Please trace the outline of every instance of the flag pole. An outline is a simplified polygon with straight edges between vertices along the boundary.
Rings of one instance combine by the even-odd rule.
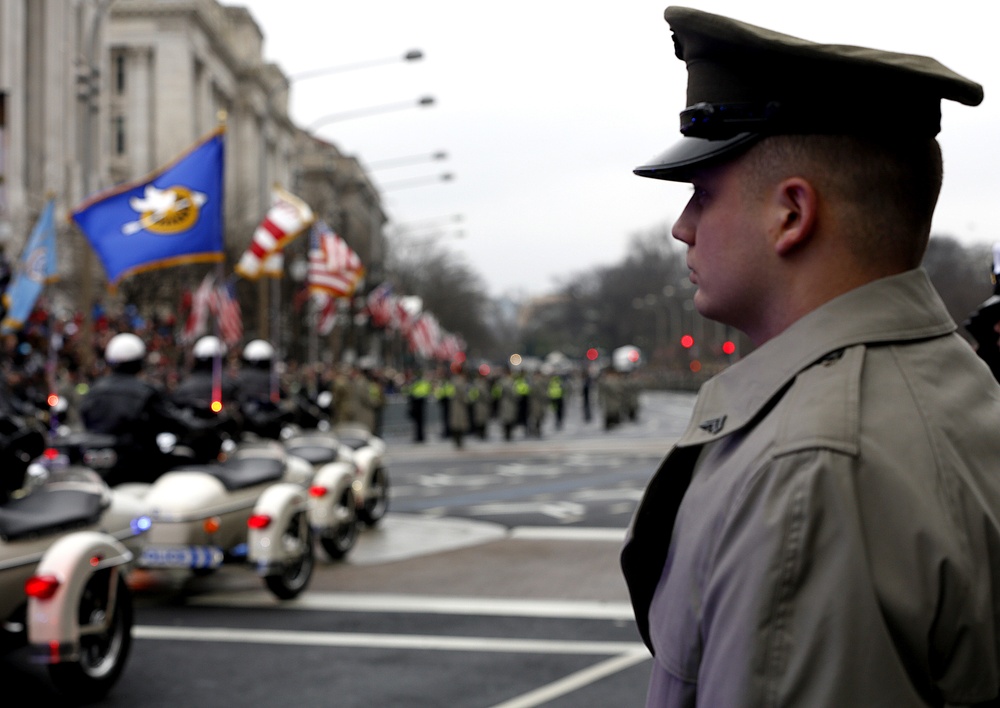
[[[212,380],[212,397],[211,406],[212,412],[218,414],[223,410],[222,391],[223,365],[223,346],[218,346],[213,357]],[[222,342],[221,326],[219,320],[222,302],[218,289],[225,286],[225,265],[223,257],[215,265],[215,281],[213,285],[213,296],[216,302],[216,311],[213,320],[213,333],[218,342]],[[228,115],[226,110],[219,110],[217,114],[218,128],[225,131]],[[223,233],[219,243],[224,243],[225,227],[225,212],[224,205],[220,212],[220,228]]]
[[[310,293],[307,305],[308,309],[308,330],[309,360],[311,364],[315,368],[318,373],[320,366],[318,351],[318,319],[319,313],[316,302]]]
[[[222,394],[222,370],[223,346],[218,346],[213,356],[212,379],[212,397],[211,406],[212,412],[217,414],[221,412],[223,407]],[[212,296],[215,300],[216,304],[213,320],[213,334],[218,342],[222,343],[221,327],[219,322],[221,303],[219,288],[225,286],[224,279],[224,266],[221,262],[216,265],[216,272],[212,290]]]
[[[276,274],[272,275],[270,305],[271,327],[274,349],[277,355],[272,359],[270,377],[270,395],[273,403],[278,403],[280,398],[280,391],[277,359],[280,355],[283,361],[285,352],[281,340],[280,324],[278,316],[280,309],[280,287],[284,264],[283,252],[279,251],[277,255],[281,260],[281,267]]]

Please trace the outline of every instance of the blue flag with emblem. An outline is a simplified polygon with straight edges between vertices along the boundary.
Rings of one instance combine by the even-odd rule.
[[[24,248],[11,281],[3,295],[3,301],[6,311],[0,326],[0,333],[6,334],[20,330],[30,315],[33,308],[45,285],[57,280],[56,235],[54,216],[54,199],[48,200]]]
[[[72,217],[89,241],[103,264],[109,283],[113,287],[125,277],[150,270],[192,263],[220,262],[223,258],[223,191],[224,131],[220,128],[169,165],[138,181],[116,187],[91,197],[72,213]]]

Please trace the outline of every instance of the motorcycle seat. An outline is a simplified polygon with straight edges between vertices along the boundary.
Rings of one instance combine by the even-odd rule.
[[[346,437],[342,436],[339,441],[354,451],[357,451],[368,444],[367,440],[357,437]]]
[[[41,535],[97,523],[104,508],[101,495],[81,490],[63,489],[48,490],[39,489],[23,497],[9,500],[0,507],[0,536],[9,541],[36,535]]]
[[[336,447],[325,445],[316,445],[302,444],[304,445],[289,446],[287,453],[304,460],[314,466],[330,463],[336,461],[338,457],[338,452]]]
[[[222,482],[226,489],[232,491],[280,480],[285,473],[285,463],[279,459],[265,457],[233,458],[220,463],[204,465],[184,466],[178,471],[197,471],[210,474]]]

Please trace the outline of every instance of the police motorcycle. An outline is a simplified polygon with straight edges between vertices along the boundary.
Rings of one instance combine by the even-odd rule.
[[[240,408],[244,419],[244,441],[237,448],[237,455],[247,458],[262,455],[284,460],[293,468],[306,470],[298,475],[308,492],[309,522],[315,537],[327,555],[335,561],[344,558],[355,545],[359,535],[359,511],[362,507],[358,489],[359,469],[351,449],[318,427],[323,420],[323,413],[303,395],[297,394],[284,403],[262,404],[258,401],[245,401]],[[244,348],[243,359],[250,374],[269,372],[275,352],[270,344],[262,340],[253,340]]]
[[[280,600],[297,597],[308,585],[314,566],[312,534],[308,519],[307,466],[290,464],[281,455],[262,453],[247,454],[230,441],[224,447],[231,452],[210,460],[196,453],[204,448],[204,437],[225,428],[228,421],[223,415],[197,417],[187,410],[185,431],[160,433],[155,440],[161,457],[170,461],[153,479],[142,479],[144,470],[123,468],[119,459],[116,472],[106,471],[115,481],[115,491],[143,503],[153,522],[136,564],[138,568],[177,580],[211,573],[226,564],[247,564],[262,578],[267,588]],[[105,356],[109,361],[140,360],[145,357],[145,346],[133,335],[121,334],[111,339]],[[90,448],[90,459],[116,458],[119,450]],[[126,351],[112,350],[119,337],[129,338],[118,346]],[[132,481],[127,476],[131,470],[139,478]]]
[[[142,513],[142,506],[112,492],[93,471],[68,462],[65,456],[45,448],[44,434],[21,421],[5,417],[0,420],[0,639],[3,648],[10,651],[27,645],[33,658],[46,666],[55,689],[70,698],[83,701],[97,700],[106,694],[120,677],[130,652],[133,619],[131,593],[125,578],[149,528],[149,518]]]
[[[355,488],[359,501],[358,515],[362,522],[369,527],[374,527],[383,519],[389,509],[389,491],[390,485],[385,442],[362,425],[350,422],[337,424],[332,431],[337,440],[352,451],[357,470]]]
[[[365,526],[372,527],[378,524],[388,511],[390,485],[385,442],[362,424],[354,421],[331,424],[333,417],[333,394],[328,390],[323,390],[311,395],[303,391],[299,393],[296,423],[300,429],[308,431],[308,437],[313,440],[326,436],[336,440],[340,446],[347,448],[356,467],[353,487],[358,506],[358,518]]]

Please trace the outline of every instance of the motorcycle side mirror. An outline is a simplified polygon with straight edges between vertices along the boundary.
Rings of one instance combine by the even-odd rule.
[[[156,437],[156,442],[157,446],[162,453],[171,453],[175,448],[177,444],[177,436],[172,433],[159,433]]]
[[[331,406],[333,398],[332,393],[328,391],[322,391],[317,397],[317,405],[323,408],[327,408]]]

